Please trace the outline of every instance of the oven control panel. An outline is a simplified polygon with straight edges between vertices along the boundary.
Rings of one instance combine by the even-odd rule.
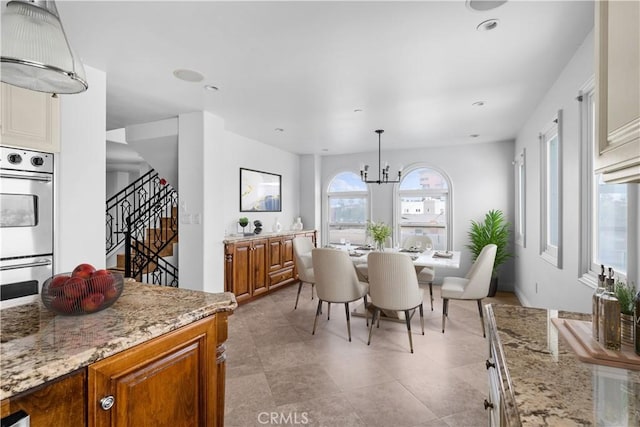
[[[53,173],[53,154],[9,147],[0,147],[0,169],[7,170],[35,172],[48,173]]]

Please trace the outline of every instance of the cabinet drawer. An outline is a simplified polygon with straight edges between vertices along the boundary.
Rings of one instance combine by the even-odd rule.
[[[270,287],[281,285],[289,281],[294,280],[294,272],[293,268],[284,270],[274,273],[270,273],[269,276]]]

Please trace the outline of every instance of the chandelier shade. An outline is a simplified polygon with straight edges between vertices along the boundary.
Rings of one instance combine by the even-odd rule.
[[[15,0],[7,3],[2,13],[1,32],[1,66],[0,79],[6,83],[35,91],[60,94],[72,94],[85,91],[88,87],[84,67],[72,50],[61,23],[55,2],[50,0]]]
[[[389,180],[389,172],[390,168],[387,162],[383,168],[381,161],[381,135],[385,130],[379,129],[374,132],[378,134],[378,180],[368,180],[368,175],[369,165],[365,165],[360,171],[360,175],[363,182],[368,183],[382,184],[385,183],[399,183],[401,179],[401,170],[398,171],[397,175],[397,179],[393,180]]]

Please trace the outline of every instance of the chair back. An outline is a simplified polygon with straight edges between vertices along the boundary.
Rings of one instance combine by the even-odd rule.
[[[466,276],[469,282],[465,289],[462,297],[466,299],[480,299],[485,297],[488,295],[493,269],[494,262],[497,250],[497,246],[494,244],[489,244],[484,246],[473,265],[468,272]]]
[[[428,246],[426,245],[430,245],[433,247],[432,241],[430,237],[426,235],[409,235],[404,241],[401,248],[406,249],[415,248],[417,242],[421,242],[423,251]]]
[[[348,302],[353,301],[362,297],[362,293],[360,283],[358,279],[354,265],[347,252],[335,249],[327,248],[316,248],[312,250],[312,258],[316,289],[317,294],[319,299],[330,302]]]
[[[407,254],[387,252],[371,252],[368,256],[369,292],[372,303],[379,308],[391,310],[405,310],[417,307],[422,301],[422,291],[419,287],[415,268],[411,259]]]
[[[315,247],[311,238],[304,236],[296,236],[293,240],[293,249],[295,262],[299,277],[301,281],[309,283],[314,283],[314,273],[312,259],[312,251]]]

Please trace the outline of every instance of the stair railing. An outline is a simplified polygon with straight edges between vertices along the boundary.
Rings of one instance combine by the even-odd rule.
[[[166,186],[154,199],[146,202],[125,221],[129,224],[125,232],[125,276],[134,278],[139,281],[143,280],[143,275],[147,275],[145,282],[168,286],[178,287],[178,268],[166,260],[161,253],[176,241],[178,234],[178,221],[177,214],[178,200],[177,193],[170,186]]]
[[[161,180],[156,171],[151,170],[112,197],[107,201],[106,218],[106,252],[108,257],[124,243],[125,249],[125,276],[142,281],[142,275],[147,274],[146,282],[177,287],[178,279],[178,269],[162,257],[162,252],[176,241],[178,230],[178,194],[172,187]],[[144,243],[148,234],[150,246]]]

